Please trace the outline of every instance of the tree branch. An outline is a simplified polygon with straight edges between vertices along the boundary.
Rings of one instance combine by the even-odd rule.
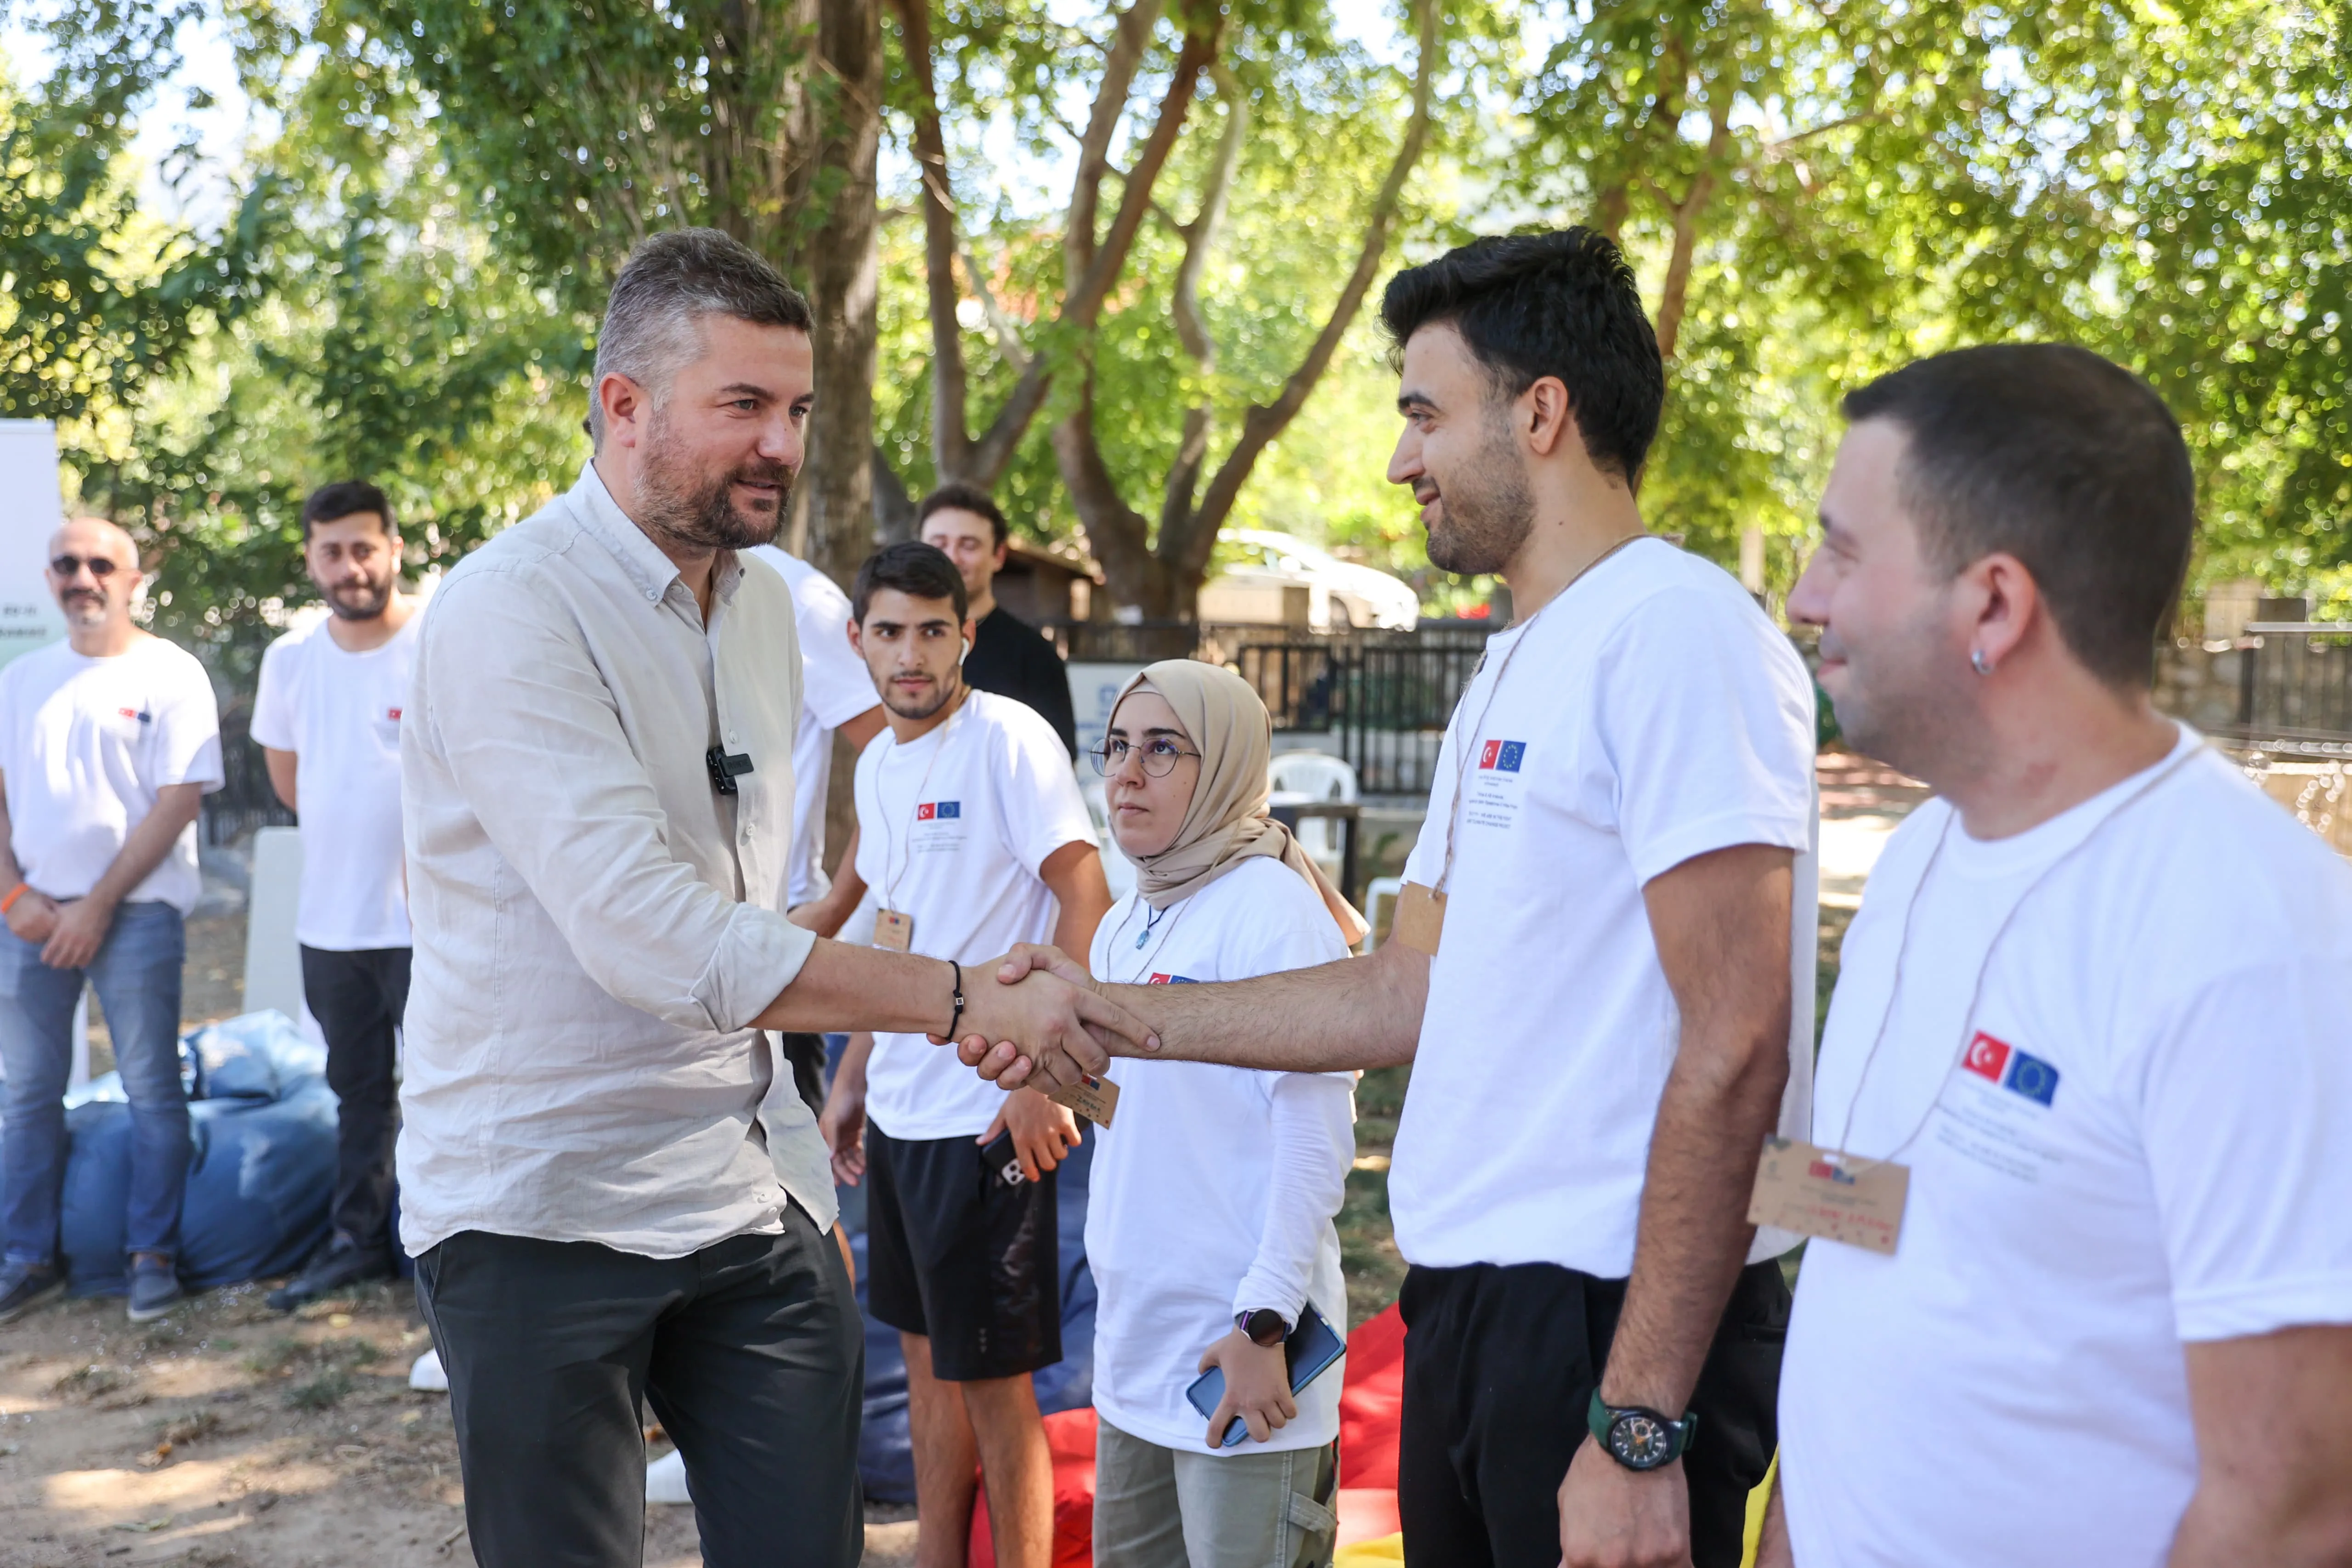
[[[913,138],[916,161],[921,173],[927,293],[932,350],[932,441],[935,468],[941,477],[962,477],[970,466],[971,442],[968,422],[968,376],[961,346],[955,279],[956,209],[946,160],[943,132],[936,91],[928,11],[929,0],[891,0],[901,24],[905,57],[918,90]]]
[[[1698,171],[1682,202],[1670,206],[1673,216],[1673,244],[1657,315],[1656,337],[1661,358],[1670,362],[1674,359],[1685,309],[1699,220],[1717,182],[1730,142],[1730,117],[1735,93],[1729,83],[1717,83],[1710,106],[1710,136]]]
[[[1152,189],[1174,148],[1190,107],[1199,75],[1218,57],[1224,17],[1214,0],[1186,0],[1186,36],[1151,132],[1127,178],[1119,208],[1085,270],[1069,284],[1055,319],[1055,328],[1089,331],[1123,267],[1151,200]],[[1052,355],[1040,352],[1033,359],[987,433],[974,445],[971,477],[991,483],[1009,463],[1021,437],[1045,400],[1052,381]],[[1093,223],[1091,203],[1073,202],[1073,223],[1078,220],[1082,205],[1088,227]],[[1080,186],[1099,186],[1099,168],[1090,176],[1082,170]],[[1136,0],[1138,10],[1159,0]]]
[[[1079,137],[1078,158],[1066,227],[1066,286],[1074,289],[1094,259],[1097,246],[1096,228],[1101,181],[1108,170],[1108,149],[1126,110],[1129,92],[1161,11],[1164,0],[1134,0],[1118,22],[1085,132]]]
[[[1198,212],[1192,225],[1177,227],[1187,245],[1172,286],[1171,310],[1179,342],[1205,384],[1201,402],[1187,411],[1180,446],[1164,486],[1161,510],[1162,536],[1191,511],[1206,451],[1213,410],[1205,383],[1215,368],[1216,348],[1200,308],[1198,282],[1223,224],[1249,119],[1249,100],[1223,62],[1212,67],[1211,76],[1226,105],[1226,121],[1213,158]]]
[[[1383,258],[1403,187],[1426,144],[1434,80],[1443,66],[1440,0],[1416,0],[1419,33],[1412,111],[1389,172],[1375,200],[1354,268],[1320,333],[1272,405],[1250,408],[1239,440],[1218,468],[1198,509],[1173,545],[1163,530],[1160,551],[1162,559],[1171,558],[1189,582],[1204,571],[1217,533],[1262,453],[1297,414],[1323,374],[1355,315]]]

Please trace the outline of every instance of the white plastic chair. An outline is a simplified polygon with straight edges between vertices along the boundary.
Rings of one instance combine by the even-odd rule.
[[[1372,879],[1367,886],[1363,914],[1369,927],[1360,951],[1369,955],[1379,944],[1381,927],[1383,903],[1393,904],[1402,898],[1402,879],[1399,877],[1384,877]]]
[[[1269,760],[1269,790],[1278,795],[1303,796],[1311,801],[1352,804],[1360,801],[1359,780],[1354,768],[1343,759],[1324,752],[1304,750],[1277,753]],[[1339,879],[1343,856],[1343,824],[1331,819],[1308,817],[1300,821],[1295,834],[1301,847],[1335,882]]]
[[[1091,762],[1083,759],[1074,765],[1078,784],[1097,836],[1107,883],[1114,900],[1124,897],[1136,887],[1135,868],[1124,855],[1110,833],[1106,779],[1094,772]]]

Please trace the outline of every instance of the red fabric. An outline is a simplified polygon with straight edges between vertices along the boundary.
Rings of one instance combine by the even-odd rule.
[[[1340,1484],[1344,1489],[1395,1491],[1397,1484],[1403,1353],[1405,1330],[1397,1308],[1393,1304],[1350,1333],[1340,1406]]]
[[[1340,1544],[1394,1533],[1404,1328],[1396,1308],[1391,1306],[1350,1333],[1340,1408]],[[1048,1415],[1043,1419],[1054,1464],[1054,1568],[1090,1568],[1097,1416],[1088,1407]],[[970,1568],[996,1568],[984,1490],[976,1502],[968,1554]]]
[[[1054,1469],[1054,1510],[1053,1568],[1090,1568],[1097,1435],[1097,1414],[1089,1407],[1047,1415],[1043,1418]],[[996,1568],[984,1488],[976,1500],[968,1553],[970,1568]]]

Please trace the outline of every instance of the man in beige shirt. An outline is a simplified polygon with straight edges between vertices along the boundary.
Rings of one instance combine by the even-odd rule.
[[[415,690],[402,722],[404,808],[415,949],[399,1149],[403,1238],[450,1384],[473,1552],[483,1564],[637,1564],[642,1553],[643,1399],[685,1454],[707,1563],[846,1567],[863,1549],[856,1476],[863,1336],[843,1259],[828,1237],[835,1205],[814,1118],[795,1096],[761,1105],[774,1068],[766,1031],[863,1027],[1056,1042],[1126,1016],[1077,990],[966,984],[950,962],[825,942],[785,921],[801,671],[791,593],[774,570],[739,552],[774,538],[799,465],[812,385],[809,308],[763,260],[723,234],[688,229],[647,240],[615,281],[598,349],[591,426],[596,453],[572,489],[452,571],[425,619]]]

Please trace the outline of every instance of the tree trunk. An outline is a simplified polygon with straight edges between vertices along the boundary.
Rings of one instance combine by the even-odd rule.
[[[803,252],[815,327],[813,339],[816,395],[807,431],[808,453],[800,485],[807,496],[805,557],[845,586],[876,541],[872,394],[877,351],[877,156],[879,142],[882,70],[879,0],[818,0],[814,69],[830,79],[834,89],[817,142],[817,184],[825,205]]]

